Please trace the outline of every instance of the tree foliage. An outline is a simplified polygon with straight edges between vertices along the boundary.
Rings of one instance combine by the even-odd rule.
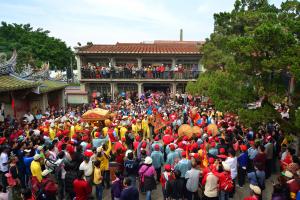
[[[192,93],[196,93],[210,97],[218,109],[239,113],[242,119],[249,124],[247,118],[256,121],[261,120],[265,112],[270,113],[269,110],[264,108],[253,111],[243,109],[246,103],[250,103],[264,96],[272,103],[280,101],[288,92],[289,80],[293,75],[298,81],[300,78],[300,21],[299,17],[300,3],[296,0],[289,0],[281,4],[280,8],[270,5],[267,0],[236,0],[232,11],[214,14],[214,31],[206,42],[202,50],[203,54],[202,62],[207,71],[199,77],[196,83],[191,83],[187,85],[187,90]]]
[[[0,31],[0,51],[9,53],[14,49],[16,49],[18,54],[17,63],[18,69],[22,68],[25,64],[29,64],[35,67],[40,67],[43,62],[49,62],[52,67],[57,67],[57,69],[62,69],[70,66],[71,59],[75,60],[74,59],[74,55],[70,47],[67,47],[65,43],[59,39],[49,36],[50,32],[41,28],[34,30],[30,24],[8,24],[5,22],[1,22]]]

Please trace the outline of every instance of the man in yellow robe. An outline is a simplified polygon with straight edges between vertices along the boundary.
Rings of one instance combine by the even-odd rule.
[[[42,179],[42,172],[40,162],[41,157],[40,154],[36,154],[34,157],[34,159],[31,163],[30,168],[32,175],[32,176],[37,178],[40,183]]]
[[[148,120],[147,115],[145,115],[142,121],[142,127],[143,135],[143,139],[150,138],[150,130]]]

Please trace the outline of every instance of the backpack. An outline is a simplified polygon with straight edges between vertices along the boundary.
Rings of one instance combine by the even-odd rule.
[[[231,178],[232,177],[227,177],[226,180],[220,183],[220,187],[226,192],[232,192],[234,188],[234,184]]]

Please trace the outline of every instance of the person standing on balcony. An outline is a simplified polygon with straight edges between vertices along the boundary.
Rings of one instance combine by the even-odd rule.
[[[132,69],[132,74],[133,78],[137,78],[137,67],[133,66]]]
[[[181,79],[183,78],[183,75],[184,69],[182,65],[183,64],[179,64],[178,69],[178,74],[179,74],[178,78]]]
[[[168,65],[165,66],[164,75],[164,79],[168,79],[169,77],[169,73],[170,69]]]
[[[175,66],[173,70],[175,79],[178,79],[178,65],[175,65]]]
[[[101,68],[101,76],[102,78],[106,78],[106,68],[107,67],[103,66]]]
[[[106,78],[110,78],[110,76],[111,66],[107,66],[109,67],[106,67]]]
[[[148,79],[153,78],[153,75],[152,70],[150,64],[147,69],[147,78],[150,78]]]
[[[151,67],[152,70],[153,78],[157,78],[157,74],[156,67],[154,66]]]
[[[91,72],[91,78],[95,78],[96,76],[96,67],[93,65],[90,66]]]
[[[197,65],[194,64],[192,67],[192,78],[197,78]]]
[[[137,78],[141,78],[142,76],[142,67],[141,66],[137,66],[136,68],[137,72]]]
[[[165,68],[164,64],[162,64],[161,67],[161,72],[160,70],[161,76],[159,77],[164,78]]]

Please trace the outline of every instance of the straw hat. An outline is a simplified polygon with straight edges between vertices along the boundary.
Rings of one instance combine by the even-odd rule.
[[[35,154],[34,157],[35,162],[36,161],[40,159],[41,158],[40,154]]]
[[[152,164],[152,158],[148,156],[145,158],[145,159],[144,163],[146,164],[150,164],[148,165]]]
[[[282,172],[282,175],[288,178],[293,178],[293,173],[287,170],[284,172]]]
[[[260,195],[261,195],[261,190],[258,186],[250,184],[250,188],[255,194]]]

